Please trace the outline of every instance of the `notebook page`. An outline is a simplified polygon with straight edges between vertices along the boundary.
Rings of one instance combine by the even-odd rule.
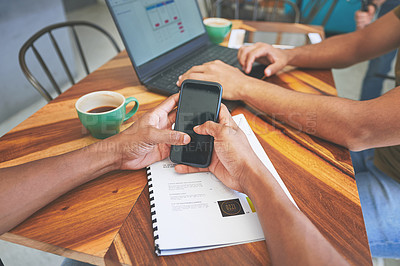
[[[158,229],[155,233],[158,237],[156,243],[165,255],[183,253],[229,245],[264,240],[264,235],[252,202],[245,194],[229,189],[211,173],[178,174],[174,170],[174,165],[168,158],[166,160],[151,165],[152,187],[157,221],[152,225]],[[247,122],[243,114],[234,117],[235,121],[246,135],[253,149],[263,163],[271,172],[291,200],[295,204],[292,198]]]

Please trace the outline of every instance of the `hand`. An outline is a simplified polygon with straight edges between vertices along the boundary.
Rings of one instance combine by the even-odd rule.
[[[371,23],[374,17],[376,11],[374,6],[372,5],[368,5],[368,10],[367,12],[358,10],[358,11],[355,12],[355,18],[357,30],[359,30],[364,28],[369,24]]]
[[[246,188],[245,186],[246,178],[248,178],[250,169],[254,169],[254,167],[264,167],[261,162],[253,151],[243,131],[235,123],[225,105],[222,104],[219,117],[219,123],[209,121],[201,125],[194,128],[196,133],[204,135],[210,135],[214,137],[214,149],[210,166],[207,168],[198,168],[185,165],[179,165],[175,166],[175,170],[179,173],[188,173],[210,171],[227,186],[237,191],[244,192]]]
[[[276,73],[288,64],[289,59],[284,50],[279,49],[275,48],[271,45],[264,43],[256,43],[250,46],[242,46],[239,50],[238,55],[238,59],[245,73],[250,73],[252,66],[255,61],[268,66],[264,70],[265,75],[268,77]]]
[[[164,159],[170,154],[170,145],[184,145],[190,143],[190,136],[181,132],[171,130],[172,125],[175,121],[176,115],[176,111],[171,111],[176,107],[179,97],[179,93],[171,96],[152,110],[145,114],[129,128],[123,132],[110,138],[105,141],[105,145],[112,143],[113,147],[118,147],[117,152],[120,157],[120,164],[119,169],[140,169],[160,160]]]
[[[252,78],[245,75],[239,69],[226,64],[219,60],[209,62],[199,66],[195,66],[179,77],[176,85],[180,87],[183,81],[187,79],[193,79],[210,81],[217,82],[221,84],[223,88],[223,98],[230,100],[240,100],[241,98],[240,93],[243,89],[250,81]]]

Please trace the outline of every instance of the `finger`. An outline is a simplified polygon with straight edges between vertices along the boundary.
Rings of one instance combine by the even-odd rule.
[[[203,73],[191,73],[187,74],[185,73],[184,75],[180,76],[176,84],[180,87],[181,86],[183,81],[187,79],[195,79],[200,80],[211,81],[208,75]]]
[[[243,47],[240,54],[240,58],[238,54],[238,57],[239,63],[240,63],[243,69],[244,69],[246,61],[246,59],[249,53],[254,49],[256,49],[256,45],[254,44],[255,45],[247,46]]]
[[[238,63],[242,65],[241,63],[241,59],[243,55],[244,50],[248,47],[246,46],[242,46],[238,49],[237,60],[240,62]]]
[[[205,66],[205,70],[206,72],[208,68],[209,71],[209,67],[214,65],[218,66],[221,65],[225,65],[229,66],[229,65],[222,61],[218,59],[216,60],[210,61],[203,64],[204,68]]]
[[[361,15],[357,17],[356,16],[356,21],[367,21],[369,19],[369,15],[367,14],[363,14]]]
[[[370,16],[374,16],[375,12],[375,7],[372,5],[368,5],[368,12]]]
[[[205,72],[206,67],[204,63],[203,65],[199,65],[191,67],[188,71],[183,74],[187,73],[185,74],[194,73],[200,73]]]
[[[240,59],[242,58],[243,54],[243,52],[249,47],[247,46],[243,46],[239,48],[237,57],[239,62],[240,65]]]
[[[156,110],[159,109],[165,111],[166,113],[170,113],[177,105],[179,100],[179,93],[177,93],[172,95],[165,100],[159,105],[155,108]]]
[[[247,56],[245,64],[245,71],[246,73],[250,73],[252,66],[256,59],[260,58],[261,57],[266,56],[269,54],[270,50],[268,46],[262,45],[264,46],[260,46],[257,48],[252,50]]]
[[[167,128],[170,129],[171,129],[173,122],[174,124],[176,120],[177,110],[178,109],[174,109],[173,111],[168,114],[168,121]]]
[[[242,67],[242,69],[245,69],[246,65],[247,57],[250,52],[257,47],[254,46],[256,45],[250,45],[252,46],[248,46],[241,48],[240,57],[238,54],[238,60]]]
[[[182,82],[186,79],[188,79],[188,75],[189,76],[193,73],[201,73],[205,72],[206,68],[206,67],[203,63],[203,65],[194,66],[184,73],[178,77],[178,79],[176,83],[178,87],[179,86],[180,87]]]
[[[359,26],[364,27],[368,24],[368,21],[366,20],[359,20],[358,22],[357,20],[357,25],[361,25]]]
[[[250,73],[252,66],[256,59],[257,58],[261,56],[265,56],[266,54],[266,53],[262,48],[253,49],[253,50],[247,54],[246,59],[244,65],[244,70],[246,74]]]
[[[210,170],[207,168],[199,168],[186,165],[185,165],[180,164],[175,166],[175,171],[182,174],[191,173],[203,172],[207,172]]]
[[[182,132],[176,131],[169,129],[159,129],[152,127],[151,127],[145,136],[146,139],[149,144],[159,144],[180,145],[185,145],[189,143],[190,141],[190,136],[187,134]]]
[[[217,136],[222,129],[223,129],[224,125],[219,124],[212,121],[208,121],[200,125],[193,128],[196,133],[202,135],[209,135],[215,137],[213,138],[217,138]]]
[[[357,20],[356,25],[357,29],[362,29],[366,27],[369,23],[370,22],[366,19],[359,19],[361,20]]]
[[[226,125],[230,125],[233,120],[231,114],[229,112],[228,108],[223,104],[221,104],[221,106],[219,116],[219,124]]]
[[[221,109],[219,118],[219,122],[220,124],[226,126],[224,127],[229,129],[228,130],[229,134],[234,133],[238,130],[239,127],[233,119],[233,118],[226,106],[224,105]]]
[[[356,19],[363,15],[364,12],[358,10],[358,11],[355,12],[355,19]]]
[[[217,139],[220,132],[225,129],[227,128],[232,129],[236,131],[238,127],[234,120],[233,119],[226,106],[222,104],[219,116],[219,123],[216,123],[212,121],[208,121],[202,124],[195,127],[194,126],[194,130],[197,134],[204,135],[210,135]]]
[[[248,48],[246,47],[248,46],[241,46],[238,50],[237,58],[240,64],[240,59],[242,56],[244,49]]]
[[[266,67],[264,71],[265,75],[268,77],[275,74],[284,67],[280,61],[276,61],[271,55],[268,55],[268,60],[272,63]]]

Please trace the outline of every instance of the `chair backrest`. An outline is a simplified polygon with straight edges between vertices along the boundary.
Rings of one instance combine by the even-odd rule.
[[[212,16],[229,18],[230,19],[258,20],[267,21],[300,23],[300,11],[296,1],[284,0],[209,0],[205,0],[205,5],[208,15]]]
[[[288,0],[255,0],[253,12],[253,20],[260,20],[277,22],[281,22],[300,23],[300,12],[299,8],[295,2]]]
[[[111,35],[102,28],[92,23],[83,21],[71,21],[51,25],[42,29],[36,33],[24,43],[19,52],[19,61],[21,69],[28,80],[34,87],[47,101],[51,101],[53,99],[49,91],[45,89],[29,69],[26,62],[26,54],[29,49],[31,49],[36,58],[49,80],[52,86],[57,93],[57,94],[61,94],[61,90],[59,85],[56,81],[54,76],[45,62],[41,54],[35,46],[35,42],[43,36],[48,35],[52,45],[65,72],[65,73],[72,85],[75,84],[75,80],[71,72],[71,69],[66,62],[65,57],[52,31],[62,28],[67,28],[71,30],[74,42],[87,76],[90,73],[87,61],[83,51],[80,39],[76,30],[76,27],[89,27],[103,34],[111,43],[115,49],[119,54],[120,49]]]

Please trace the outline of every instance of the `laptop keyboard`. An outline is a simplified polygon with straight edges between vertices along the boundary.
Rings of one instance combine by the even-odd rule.
[[[239,67],[239,64],[237,60],[237,50],[233,49],[229,49],[217,45],[213,45],[207,49],[195,55],[189,59],[185,57],[185,62],[182,64],[177,63],[174,67],[167,70],[163,72],[156,78],[151,81],[149,85],[162,89],[171,94],[175,93],[179,91],[179,87],[176,86],[176,82],[178,79],[178,77],[184,73],[192,67],[196,65],[200,65],[207,62],[216,60],[218,59],[232,66]]]

